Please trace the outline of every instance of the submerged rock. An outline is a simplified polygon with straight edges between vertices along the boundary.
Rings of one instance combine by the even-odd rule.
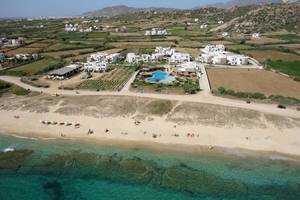
[[[24,162],[34,151],[32,150],[15,150],[17,151],[5,152],[0,152],[0,173],[2,169],[3,170],[9,170],[13,171],[17,170],[22,166]]]

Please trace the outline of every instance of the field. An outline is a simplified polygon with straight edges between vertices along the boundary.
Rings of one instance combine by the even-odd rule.
[[[85,52],[89,52],[93,51],[93,48],[87,48],[85,49],[68,50],[64,51],[48,52],[44,54],[46,55],[55,57],[62,56],[66,56],[68,55],[75,56]]]
[[[42,48],[38,48],[26,47],[22,47],[20,48],[19,48],[9,51],[6,53],[8,57],[9,56],[15,56],[15,54],[22,54],[22,53],[26,54],[29,53],[27,54],[38,53],[41,49],[42,51]]]
[[[100,79],[94,80],[87,80],[83,82],[76,88],[80,89],[95,90],[100,90],[117,91],[121,90],[135,71],[135,67],[121,67],[113,70],[109,72],[103,74]]]
[[[189,53],[191,56],[195,57],[199,56],[201,52],[197,49],[193,48],[177,48],[175,49],[179,52],[185,53]]]
[[[292,80],[292,79],[283,76],[270,71],[262,70],[252,70],[248,71],[247,69],[211,69],[213,68],[207,70],[212,89],[218,89],[219,87],[223,87],[227,89],[231,89],[235,91],[244,92],[258,92],[262,93],[266,95],[279,95],[296,98],[300,99],[300,83]]]
[[[292,76],[296,78],[297,77],[300,81],[300,61],[268,61],[267,63],[268,67],[272,67],[271,68],[279,71],[285,74]]]
[[[16,95],[26,95],[30,93],[30,91],[26,90],[25,89],[20,87],[13,84],[2,81],[0,81],[0,98],[2,94],[7,93],[12,93]]]
[[[117,48],[154,48],[158,46],[167,46],[165,47],[170,46],[175,44],[172,42],[112,42],[114,43],[109,43],[113,46]]]
[[[59,60],[51,58],[45,58],[43,59],[38,61],[25,65],[9,70],[9,71],[22,72],[32,75],[34,75],[42,72],[50,66],[53,65],[59,64],[60,62]]]
[[[261,39],[253,39],[249,41],[246,42],[249,44],[257,44],[261,45],[266,44],[274,44],[283,43],[286,41],[274,38],[264,37],[259,38]]]
[[[275,60],[292,61],[300,61],[300,56],[295,54],[282,52],[274,50],[247,50],[242,52],[254,58],[260,62],[264,62],[269,59],[271,60]]]
[[[33,43],[31,44],[26,46],[26,48],[45,48],[49,46],[49,44],[48,43],[36,42],[37,43]]]
[[[90,48],[96,47],[96,45],[94,44],[90,44],[74,43],[57,43],[53,45],[52,45],[45,49],[46,52],[58,51],[71,50],[81,49]],[[99,45],[101,45],[100,42]]]
[[[284,34],[280,35],[273,35],[270,37],[279,39],[284,40],[291,41],[295,41],[299,42],[300,40],[300,36],[295,34]]]

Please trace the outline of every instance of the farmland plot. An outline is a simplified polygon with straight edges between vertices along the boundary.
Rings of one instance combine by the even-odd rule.
[[[240,92],[252,92],[250,93],[258,92],[262,93],[266,95],[280,95],[289,97],[300,98],[300,83],[293,80],[289,78],[273,72],[264,70],[257,70],[237,69],[215,69],[211,68],[207,70],[211,86],[214,90],[220,87],[225,87],[223,88],[229,89]]]
[[[87,80],[83,82],[77,87],[78,89],[95,90],[101,90],[116,91],[120,91],[131,77],[135,70],[135,68],[133,67],[126,67],[122,68],[118,68],[108,73],[105,73],[100,79],[94,80]]]

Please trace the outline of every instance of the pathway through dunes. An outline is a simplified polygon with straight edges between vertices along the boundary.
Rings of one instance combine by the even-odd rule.
[[[0,76],[0,80],[12,83],[29,90],[37,92],[41,92],[47,94],[55,94],[71,96],[99,96],[103,95],[118,96],[144,97],[149,98],[180,101],[183,102],[194,102],[212,104],[234,107],[248,109],[276,115],[300,118],[300,112],[295,109],[294,110],[289,108],[285,110],[278,109],[275,104],[265,104],[257,103],[247,104],[243,101],[239,100],[228,99],[214,96],[212,94],[208,93],[201,92],[196,95],[173,95],[157,94],[143,93],[129,92],[131,91],[112,92],[100,91],[102,92],[90,91],[77,91],[78,93],[75,91],[64,90],[60,90],[57,88],[49,87],[51,88],[37,88],[24,83],[19,80],[21,79],[17,77],[7,76]]]

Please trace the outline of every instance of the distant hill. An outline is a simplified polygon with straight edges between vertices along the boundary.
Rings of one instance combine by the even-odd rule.
[[[169,8],[156,8],[158,7],[140,8],[130,7],[123,5],[118,5],[120,6],[106,7],[102,9],[84,13],[82,14],[83,16],[102,17],[111,17],[124,14],[127,14],[139,12],[144,12],[151,11],[156,12],[154,11],[161,13],[166,12],[170,12],[175,10],[177,9]]]
[[[231,24],[224,29],[231,32],[247,33],[256,32],[269,32],[281,30],[294,31],[299,32],[300,28],[300,5],[282,4],[274,4],[272,5],[267,5],[255,7],[250,11],[234,19],[234,23]],[[230,9],[227,12],[228,16],[230,13]]]
[[[300,1],[300,0],[230,0],[224,3],[209,4],[203,7],[210,7],[223,8],[227,8],[238,7],[252,5],[259,5],[275,3],[299,3]]]

